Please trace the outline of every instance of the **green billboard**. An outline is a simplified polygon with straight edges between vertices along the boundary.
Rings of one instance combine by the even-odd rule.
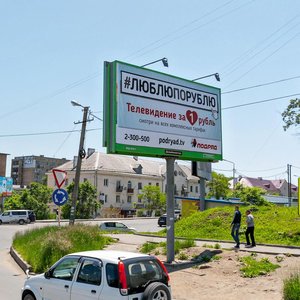
[[[201,84],[185,79],[118,61],[104,63],[104,117],[103,144],[107,149],[107,153],[113,153],[140,156],[164,157],[171,156],[182,160],[205,161],[217,161],[222,159],[221,101],[219,88]]]

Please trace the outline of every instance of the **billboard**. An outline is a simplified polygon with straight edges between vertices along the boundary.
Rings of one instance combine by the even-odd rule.
[[[165,157],[170,156],[185,160],[204,161],[217,161],[222,159],[221,108],[220,89],[215,87],[201,84],[192,81],[121,62],[117,61],[110,63],[105,61],[104,68],[105,77],[104,84],[104,144],[107,148],[107,153],[114,153],[143,156]]]
[[[9,177],[0,177],[0,196],[4,197],[6,196],[10,196],[12,194],[13,186],[13,179]]]

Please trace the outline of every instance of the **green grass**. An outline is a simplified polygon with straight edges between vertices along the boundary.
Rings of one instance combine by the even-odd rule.
[[[293,275],[289,278],[285,280],[284,279],[283,294],[283,299],[286,300],[300,300],[300,274],[297,274]]]
[[[298,215],[296,207],[291,208],[287,207],[271,206],[262,206],[260,207],[255,207],[255,211],[253,213],[255,220],[255,237],[257,243],[262,243],[300,246],[300,218]],[[191,239],[205,239],[231,241],[233,240],[230,234],[230,224],[232,220],[234,212],[234,207],[224,207],[220,208],[214,208],[201,212],[197,212],[188,217],[184,217],[175,223],[175,237],[183,237]],[[245,221],[245,211],[251,207],[242,207],[240,208],[242,215],[242,224],[240,232],[240,236],[241,242],[245,242],[245,236],[244,234],[246,226]],[[167,234],[165,229],[158,234],[163,235]]]
[[[30,264],[34,272],[43,272],[64,255],[74,252],[90,250],[102,249],[107,245],[114,241],[111,237],[102,236],[99,232],[98,226],[88,226],[80,224],[79,225],[58,227],[54,226],[45,227],[16,234],[13,240],[13,246],[26,262]]]
[[[268,258],[263,258],[260,260],[256,260],[255,256],[249,255],[251,256],[246,256],[241,259],[242,264],[243,262],[243,267],[240,269],[242,273],[242,276],[245,277],[251,278],[260,276],[265,275],[275,270],[280,267],[279,265],[271,263]]]
[[[140,249],[140,252],[145,253],[150,253],[152,252],[158,248],[163,248],[163,254],[166,254],[167,250],[167,246],[166,242],[155,243],[153,242],[146,242],[148,243],[144,243]],[[177,254],[181,251],[180,250],[196,246],[196,245],[194,240],[175,240],[174,247],[174,253]]]

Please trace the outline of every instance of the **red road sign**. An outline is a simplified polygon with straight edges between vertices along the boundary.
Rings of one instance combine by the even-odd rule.
[[[56,184],[59,189],[63,185],[65,181],[67,176],[67,172],[62,170],[56,169],[52,169],[52,170]]]

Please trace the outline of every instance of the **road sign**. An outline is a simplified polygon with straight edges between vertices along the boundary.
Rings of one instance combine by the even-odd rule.
[[[62,206],[63,205],[67,202],[68,198],[68,194],[66,190],[62,189],[57,189],[53,192],[52,197],[52,199],[54,203],[58,206]]]
[[[62,170],[56,169],[52,169],[52,173],[53,173],[56,184],[59,189],[63,185],[65,181],[67,176],[67,172]]]

